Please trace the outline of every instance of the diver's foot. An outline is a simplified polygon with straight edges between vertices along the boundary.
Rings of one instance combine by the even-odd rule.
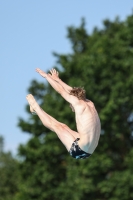
[[[33,115],[37,115],[35,111],[32,107],[31,105],[30,107],[30,111]]]
[[[39,107],[38,103],[36,101],[33,96],[34,95],[28,94],[26,97],[27,100],[30,106],[30,110],[32,113],[36,113],[36,111]]]

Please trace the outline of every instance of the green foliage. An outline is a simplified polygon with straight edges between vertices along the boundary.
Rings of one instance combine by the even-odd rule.
[[[3,148],[4,146],[4,140],[2,136],[0,136],[0,169],[0,200],[13,200],[18,190],[18,185],[20,182],[20,178],[18,168],[18,163],[16,159],[14,159],[10,152],[4,152]]]
[[[68,37],[71,41],[73,52],[72,54],[64,55],[55,54],[57,58],[56,68],[60,70],[60,76],[63,81],[72,86],[83,86],[86,90],[88,98],[94,102],[100,116],[102,126],[102,130],[99,145],[94,153],[89,159],[83,160],[76,160],[70,157],[68,153],[55,134],[50,131],[43,126],[37,116],[29,115],[29,121],[19,119],[19,125],[22,130],[31,134],[31,138],[27,144],[19,146],[19,155],[23,160],[20,166],[22,181],[16,200],[50,200],[52,199],[57,200],[61,199],[80,200],[92,199],[99,200],[128,200],[133,199],[133,139],[132,135],[133,127],[133,121],[132,117],[133,109],[133,97],[132,93],[133,89],[133,39],[132,35],[133,31],[133,16],[129,16],[124,22],[120,22],[118,18],[113,22],[106,20],[104,22],[104,27],[101,31],[96,28],[90,36],[85,29],[85,22],[83,19],[80,28],[68,27]],[[76,130],[74,115],[71,111],[68,105],[48,84],[44,84],[33,81],[30,86],[29,90],[35,97],[46,112],[54,117],[58,120],[65,123],[71,128]],[[30,113],[28,107],[26,107],[28,113]]]

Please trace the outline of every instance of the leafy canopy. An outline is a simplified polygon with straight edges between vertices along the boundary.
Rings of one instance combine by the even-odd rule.
[[[29,115],[29,121],[19,118],[19,126],[22,131],[31,134],[31,138],[28,143],[19,147],[19,154],[23,160],[20,165],[22,181],[17,200],[29,199],[27,200],[60,199],[67,200],[68,198],[72,200],[90,199],[101,200],[105,199],[110,200],[118,200],[116,199],[126,200],[133,199],[133,138],[132,134],[133,128],[133,97],[132,93],[133,89],[133,39],[132,35],[133,31],[133,16],[129,16],[123,23],[118,18],[113,22],[106,20],[103,22],[104,26],[101,30],[94,28],[93,33],[89,35],[85,27],[85,21],[83,18],[81,24],[78,28],[70,27],[67,29],[70,42],[73,50],[71,54],[54,54],[57,58],[57,62],[55,66],[60,72],[60,77],[63,81],[72,86],[83,86],[86,90],[88,99],[93,101],[98,111],[101,120],[102,130],[99,145],[94,153],[89,159],[83,160],[76,160],[70,157],[68,153],[55,134],[43,126],[38,117],[30,114],[29,110],[29,106],[26,106],[26,110]],[[28,90],[28,92],[33,94],[43,109],[58,120],[66,124],[71,128],[76,130],[74,115],[71,111],[67,102],[49,86],[46,82],[40,83],[33,79]]]

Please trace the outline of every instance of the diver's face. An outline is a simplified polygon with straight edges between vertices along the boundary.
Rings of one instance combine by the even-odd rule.
[[[71,103],[70,105],[71,110],[72,108],[72,112],[76,112],[75,111],[73,107]]]

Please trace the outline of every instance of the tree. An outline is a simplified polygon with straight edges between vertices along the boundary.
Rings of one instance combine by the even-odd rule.
[[[133,98],[132,94],[133,88],[133,39],[132,35],[133,31],[133,16],[129,16],[123,23],[118,18],[113,22],[106,20],[103,22],[104,28],[100,30],[95,27],[92,35],[88,34],[85,28],[85,23],[84,18],[79,28],[68,27],[68,38],[70,39],[73,51],[72,54],[64,55],[54,54],[57,58],[56,68],[60,71],[60,77],[71,86],[83,86],[86,90],[88,98],[94,102],[100,116],[102,127],[100,142],[94,154],[89,159],[83,160],[76,160],[70,157],[61,143],[55,134],[45,128],[41,123],[37,116],[29,115],[29,121],[19,118],[19,126],[23,131],[31,134],[31,138],[26,145],[19,146],[19,155],[24,159],[20,166],[22,177],[22,181],[21,190],[17,200],[29,199],[28,200],[58,199],[83,200],[89,199],[102,200],[118,200],[116,199],[126,200],[133,199],[133,147],[133,139],[132,135],[133,127]],[[57,119],[65,123],[73,129],[76,129],[74,119],[74,115],[69,108],[67,103],[46,83],[39,83],[33,80],[28,90],[28,92],[33,94],[44,110]],[[30,108],[26,107],[28,114]]]
[[[12,156],[11,152],[4,152],[4,139],[1,135],[0,137],[0,200],[13,200],[16,194],[17,194],[18,188],[19,178],[18,163],[16,159]]]
[[[0,138],[0,153],[4,152],[3,151],[4,145],[4,139],[1,135]]]

